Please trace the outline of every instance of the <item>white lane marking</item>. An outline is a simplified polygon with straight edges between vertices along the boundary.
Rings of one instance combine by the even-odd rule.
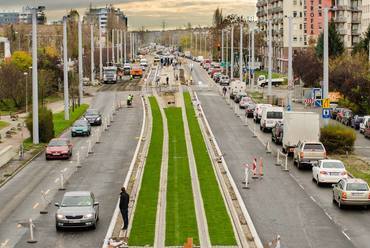
[[[33,209],[36,209],[39,205],[39,203],[36,203],[33,207]]]
[[[325,211],[325,213],[330,220],[333,220],[331,216]]]
[[[304,191],[304,189],[303,185],[299,184],[298,185],[303,189]]]
[[[315,202],[316,203],[317,203],[316,199],[312,196],[310,196],[311,200]]]
[[[45,193],[46,196],[50,191],[50,189],[48,189]]]
[[[64,167],[63,172],[66,172],[67,170],[67,168],[65,168]]]
[[[342,231],[343,235],[349,240],[351,241],[351,238],[344,232],[346,231]]]
[[[5,248],[7,244],[8,244],[10,240],[8,239],[6,240],[2,243],[1,242],[1,246],[0,247],[3,248],[4,247]]]
[[[56,178],[54,182],[57,183],[58,183],[59,179],[60,178]]]

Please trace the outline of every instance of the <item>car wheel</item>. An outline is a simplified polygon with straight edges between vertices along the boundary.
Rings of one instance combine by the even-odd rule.
[[[96,221],[92,226],[91,228],[94,230],[96,229]]]

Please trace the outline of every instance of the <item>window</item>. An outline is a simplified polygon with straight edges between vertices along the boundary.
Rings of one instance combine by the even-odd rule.
[[[293,17],[297,17],[297,11],[293,11]]]

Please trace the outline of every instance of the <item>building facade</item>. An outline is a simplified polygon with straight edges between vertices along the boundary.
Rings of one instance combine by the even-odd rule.
[[[0,13],[0,25],[13,24],[17,24],[19,21],[19,13],[17,12],[2,12],[4,13]]]
[[[107,30],[109,23],[110,18],[112,22],[112,26],[118,26],[122,29],[127,30],[127,18],[122,10],[114,8],[114,7],[109,5],[103,8],[96,8],[90,7],[86,13],[85,18],[85,22],[93,22],[98,23],[102,30],[103,34],[105,34]]]
[[[362,8],[361,25],[362,33],[365,33],[367,30],[370,24],[370,0],[362,0]]]
[[[21,12],[4,12],[0,13],[0,25],[13,24],[32,24],[32,14],[30,8],[27,7],[23,7]],[[39,7],[37,13],[37,23],[40,24],[45,24],[47,19],[44,11],[44,7]]]
[[[257,0],[257,24],[259,31],[263,32],[267,40],[268,21],[272,22],[273,66],[273,70],[282,73],[287,73],[289,21],[288,17],[292,17],[292,42],[293,52],[295,53],[299,50],[315,44],[324,26],[324,8],[329,8],[328,21],[334,21],[338,32],[343,40],[345,48],[351,48],[359,41],[361,32],[361,18],[362,0]],[[268,48],[267,41],[262,53],[263,55],[261,59],[266,69],[268,61]],[[370,12],[369,14],[369,22],[370,20]]]

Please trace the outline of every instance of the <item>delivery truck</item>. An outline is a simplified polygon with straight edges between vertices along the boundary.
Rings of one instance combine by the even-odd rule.
[[[294,149],[299,142],[319,142],[320,134],[319,114],[312,112],[299,112],[289,111],[284,113],[283,126],[283,141],[282,139],[283,147],[283,152],[287,153],[291,156],[294,152]]]
[[[268,85],[268,80],[265,75],[260,75],[257,80],[257,84],[258,86],[263,88]],[[283,78],[272,78],[271,81],[272,86],[276,86],[277,87],[282,84],[284,83],[285,79]]]

